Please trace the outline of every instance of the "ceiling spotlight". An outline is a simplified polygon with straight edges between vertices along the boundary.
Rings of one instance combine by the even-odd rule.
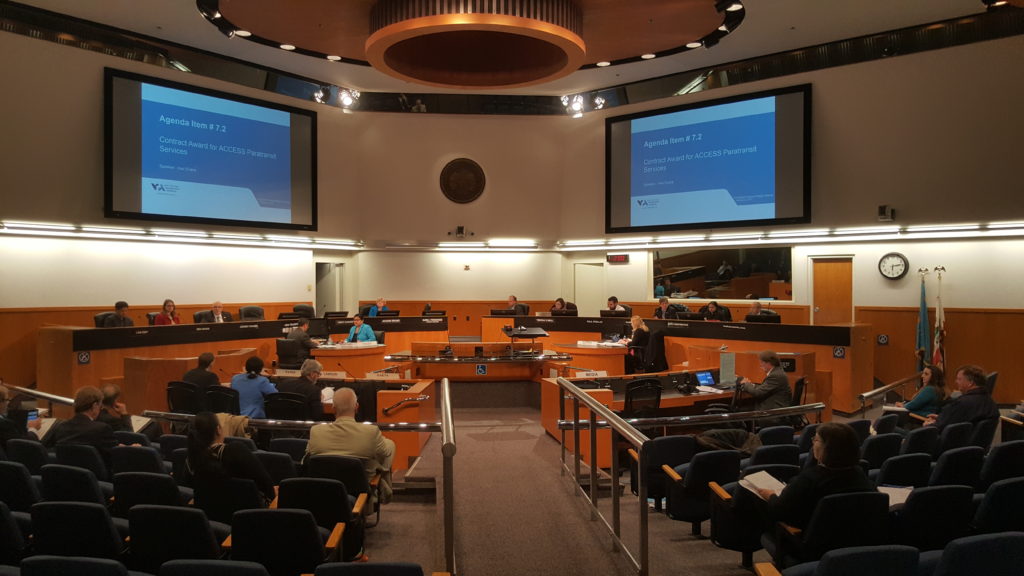
[[[646,53],[641,55],[641,59],[647,60],[652,59],[656,57],[656,54],[652,53]]]
[[[297,48],[293,45],[289,44],[280,44],[280,48],[287,51],[292,51],[296,49]]]
[[[351,89],[341,89],[338,94],[338,99],[343,108],[349,108],[355,105],[361,95],[357,90]]]
[[[686,44],[686,48],[692,49],[699,48],[704,45],[703,44],[703,43],[699,41],[694,41],[696,42],[690,42]]]
[[[600,61],[602,62],[597,62],[596,65],[598,67],[606,67],[611,65],[611,62],[607,61]]]
[[[600,96],[595,96],[593,100],[593,106],[595,110],[599,110],[603,108],[606,102],[604,98]]]
[[[321,104],[325,103],[330,93],[328,87],[319,87],[312,93],[312,99],[316,102]]]
[[[716,10],[719,12],[733,12],[745,9],[744,8],[743,4],[737,0],[719,0],[715,5]]]
[[[253,34],[249,31],[245,30],[236,30],[235,32],[236,36],[248,38]]]
[[[329,61],[336,62],[341,60],[341,57],[337,55],[327,55],[326,57]]]
[[[728,27],[724,24],[722,26],[718,27],[718,29],[716,30],[727,33],[730,31]]]

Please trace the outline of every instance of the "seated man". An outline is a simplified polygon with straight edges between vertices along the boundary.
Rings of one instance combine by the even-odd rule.
[[[517,297],[514,295],[510,295],[507,300],[508,309],[515,310],[515,315],[528,315],[528,309],[526,305],[519,303]]]
[[[127,302],[123,301],[119,301],[115,303],[115,314],[108,316],[104,319],[103,328],[122,327],[130,327],[134,326],[133,320],[128,316],[129,306]]]
[[[368,480],[378,472],[382,473],[381,485],[382,491],[382,503],[388,503],[392,494],[389,472],[395,452],[395,442],[384,437],[377,426],[356,422],[355,417],[358,406],[356,395],[352,389],[343,387],[336,390],[333,398],[336,419],[333,423],[314,426],[310,429],[310,437],[306,453],[311,456],[325,454],[357,457],[363,460]]]
[[[212,370],[212,366],[215,360],[215,355],[209,352],[205,352],[199,355],[197,366],[184,374],[182,378],[183,381],[195,384],[199,387],[201,391],[205,391],[207,388],[221,386],[218,376]]]
[[[314,359],[306,359],[303,363],[300,370],[300,377],[277,382],[276,386],[279,392],[299,394],[306,399],[308,419],[313,420],[323,420],[323,408],[321,400],[321,391],[317,381],[322,371],[322,365]]]
[[[980,367],[973,365],[960,366],[956,373],[955,385],[962,394],[944,407],[938,415],[932,414],[926,419],[924,426],[934,426],[941,431],[945,426],[956,423],[963,422],[977,423],[984,420],[997,419],[1000,415],[998,408],[985,386],[985,376],[983,371]]]
[[[308,335],[309,322],[308,318],[303,317],[298,320],[298,326],[289,333],[286,338],[290,340],[300,341],[301,347],[298,354],[300,359],[305,359],[309,357],[309,350],[319,347],[318,344]]]
[[[762,351],[758,356],[760,366],[767,376],[761,383],[756,383],[745,377],[740,378],[739,383],[743,391],[755,398],[755,410],[767,410],[792,406],[792,393],[788,378],[782,368],[780,359],[774,351]],[[788,424],[785,420],[766,419],[758,421],[759,427]]]
[[[607,300],[607,309],[613,311],[624,311],[626,310],[623,306],[619,304],[619,299],[615,296],[610,296]]]
[[[102,408],[103,395],[100,390],[92,386],[85,386],[76,391],[73,407],[75,413],[73,418],[56,424],[46,438],[46,444],[52,446],[67,444],[81,444],[94,446],[99,450],[109,469],[110,463],[110,450],[118,444],[113,433],[113,429],[107,424],[97,420]]]
[[[230,312],[225,311],[222,302],[218,301],[213,303],[210,310],[202,313],[199,318],[199,322],[204,323],[214,323],[231,322],[233,319]]]
[[[120,400],[121,392],[119,386],[112,384],[105,384],[101,390],[103,397],[101,410],[96,420],[110,426],[112,430],[133,431],[130,414],[127,409],[125,403]]]
[[[677,318],[677,314],[681,312],[690,312],[689,308],[681,304],[670,304],[668,297],[661,297],[659,300],[659,304],[654,313],[654,317],[661,319],[672,319]]]
[[[0,384],[0,446],[6,446],[7,440],[15,438],[22,439],[37,439],[36,432],[41,426],[41,421],[37,419],[29,421],[26,427],[20,425],[13,420],[7,417],[7,413],[11,398],[11,392],[4,386]]]

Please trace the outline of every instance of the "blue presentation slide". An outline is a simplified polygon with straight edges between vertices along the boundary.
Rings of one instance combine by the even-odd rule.
[[[144,83],[142,87],[142,212],[168,215],[291,223],[291,200],[290,115],[286,112]]]
[[[757,99],[634,120],[631,127],[631,225],[640,226],[768,219],[775,218],[775,97]]]

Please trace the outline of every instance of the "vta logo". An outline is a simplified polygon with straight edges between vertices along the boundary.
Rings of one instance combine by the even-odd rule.
[[[155,183],[151,183],[151,185],[154,190],[161,191],[166,191],[166,190],[163,184]]]
[[[639,207],[647,207],[652,205],[651,203],[646,200],[642,199],[637,199],[637,203]]]

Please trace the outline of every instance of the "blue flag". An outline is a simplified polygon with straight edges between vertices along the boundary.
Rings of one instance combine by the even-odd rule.
[[[915,350],[918,354],[918,371],[923,370],[925,361],[931,357],[930,349],[931,339],[931,332],[929,328],[928,311],[926,300],[925,279],[923,274],[921,278],[920,305],[916,338],[916,346]]]

